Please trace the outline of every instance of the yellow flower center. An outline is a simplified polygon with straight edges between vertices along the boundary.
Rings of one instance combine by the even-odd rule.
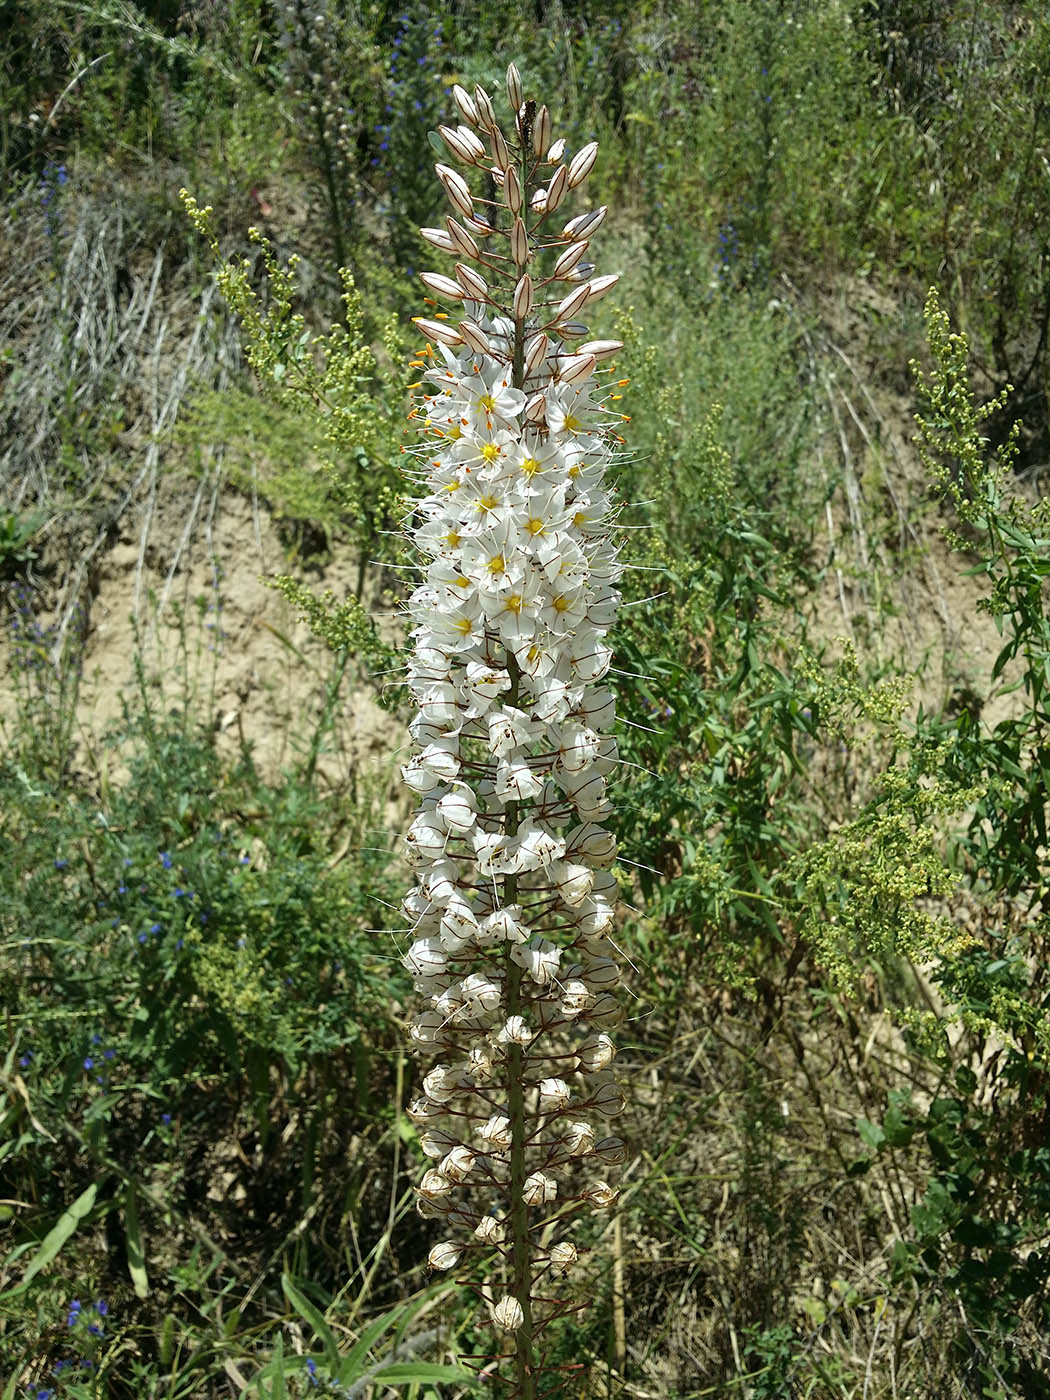
[[[526,524],[526,530],[532,537],[544,531],[545,527],[545,523],[542,519],[536,518],[530,518]]]
[[[448,532],[443,538],[445,543],[451,548],[455,548],[459,546],[461,538],[457,531],[453,529]]]
[[[528,476],[532,476],[541,470],[541,465],[539,461],[533,457],[528,457],[521,464],[521,470]]]
[[[574,433],[581,430],[582,425],[578,419],[572,414],[567,414],[564,420],[564,427],[566,431]]]
[[[462,429],[457,423],[451,427],[447,429],[445,436],[451,440],[459,440],[462,436]]]
[[[479,400],[479,404],[490,413],[495,409],[495,400],[491,394],[484,394]]]
[[[500,449],[497,444],[489,442],[482,447],[481,454],[484,459],[490,463],[494,462],[500,454]]]
[[[470,587],[470,581],[467,577],[459,576],[454,581],[456,586],[464,589]]]
[[[521,609],[523,602],[521,595],[516,594],[510,596],[506,601],[506,611],[510,612],[516,615],[520,614]]]
[[[480,511],[487,511],[495,509],[499,504],[499,499],[491,495],[487,495],[479,498],[477,504]]]
[[[462,617],[456,621],[455,628],[464,636],[469,635],[473,629],[473,625],[472,620],[468,617]]]
[[[490,573],[495,574],[503,572],[505,568],[505,562],[502,553],[491,557],[486,567]]]
[[[564,595],[560,595],[554,598],[552,605],[557,613],[562,613],[568,609],[570,605],[569,601]]]
[[[582,528],[586,522],[586,517],[583,511],[574,513],[572,524],[577,528]]]

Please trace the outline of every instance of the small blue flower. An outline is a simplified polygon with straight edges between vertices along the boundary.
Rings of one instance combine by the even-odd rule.
[[[104,1058],[107,1060],[114,1059],[116,1052],[113,1048],[107,1048],[103,1053]]]
[[[99,1315],[104,1317],[108,1315],[108,1303],[104,1300],[98,1300],[95,1304],[95,1310]]]
[[[33,1058],[33,1053],[31,1050],[27,1050],[19,1059],[18,1063],[20,1067],[25,1068],[29,1066]]]
[[[149,932],[155,934],[159,933],[161,931],[161,927],[160,923],[154,922],[150,927]]]
[[[170,1126],[172,1119],[172,1115],[166,1112],[161,1115],[161,1121],[164,1126]]]
[[[66,868],[68,865],[68,860],[62,859],[56,859],[54,862],[54,868],[60,870]]]
[[[172,861],[169,853],[165,851],[160,853],[160,860],[164,869],[172,869]]]
[[[306,1364],[306,1368],[309,1374],[310,1380],[310,1384],[315,1387],[319,1384],[316,1374],[316,1364],[312,1358],[308,1358]]]
[[[83,1067],[85,1071],[91,1071],[94,1067],[94,1060],[89,1056],[83,1060]]]
[[[67,1320],[67,1327],[72,1328],[75,1324],[81,1312],[81,1304],[79,1300],[73,1300],[69,1306]]]
[[[143,945],[147,940],[147,934],[143,932],[138,935],[138,942]]]

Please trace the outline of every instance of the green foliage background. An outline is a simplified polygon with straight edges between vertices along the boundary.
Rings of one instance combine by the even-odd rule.
[[[621,1049],[636,1151],[616,1228],[595,1225],[582,1289],[596,1304],[552,1338],[565,1396],[1018,1397],[1049,1395],[1050,1206],[1047,858],[1050,695],[1047,342],[1050,325],[1050,14],[1036,0],[766,0],[360,5],[340,0],[0,0],[4,278],[0,296],[0,586],[7,631],[0,775],[0,1396],[13,1397],[456,1396],[479,1389],[457,1358],[487,1350],[467,1289],[426,1281],[429,1235],[410,1207],[420,1150],[401,1109],[418,1069],[402,1052],[408,991],[386,927],[402,886],[390,763],[331,787],[318,768],[351,690],[373,690],[396,712],[397,642],[377,615],[398,601],[399,460],[422,249],[415,228],[440,216],[427,131],[449,116],[452,81],[498,89],[513,59],[572,148],[600,139],[593,198],[611,206],[601,263],[625,274],[597,330],[623,338],[628,447],[619,468],[629,600],[616,636],[623,773],[616,816],[632,1011]],[[140,651],[119,719],[97,745],[78,733],[77,700],[91,598],[57,583],[136,506],[143,450],[176,482],[218,458],[225,490],[257,493],[282,532],[290,564],[276,586],[330,648],[330,667],[284,771],[264,772],[247,742],[224,746],[199,665],[209,610],[179,618],[181,644],[158,688]],[[898,640],[921,570],[951,581],[954,635],[938,671]],[[140,332],[155,311],[189,351],[171,376]],[[356,586],[337,599],[302,576],[349,558]],[[988,675],[961,654],[977,624],[1002,638]]]

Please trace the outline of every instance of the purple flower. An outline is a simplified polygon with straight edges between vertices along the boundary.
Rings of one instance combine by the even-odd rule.
[[[310,1384],[315,1387],[319,1384],[316,1374],[316,1364],[312,1358],[308,1358],[306,1364],[306,1368],[309,1374],[310,1380]]]
[[[169,853],[165,851],[160,853],[160,858],[163,868],[167,870],[172,868],[172,861]]]
[[[164,1126],[170,1126],[172,1119],[172,1115],[169,1113],[163,1113],[161,1116],[161,1121]]]
[[[67,1320],[67,1327],[72,1328],[75,1324],[81,1312],[81,1304],[79,1300],[73,1300],[69,1306]]]
[[[89,1056],[83,1060],[83,1067],[85,1071],[91,1071],[94,1067],[94,1060]]]
[[[27,1050],[19,1059],[18,1063],[20,1067],[25,1068],[29,1066],[33,1058],[33,1053],[31,1050]]]

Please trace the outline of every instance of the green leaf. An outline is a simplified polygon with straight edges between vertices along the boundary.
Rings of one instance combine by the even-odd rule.
[[[145,1266],[143,1244],[137,1206],[137,1192],[134,1178],[129,1178],[125,1201],[126,1252],[129,1271],[137,1298],[145,1299],[148,1295],[149,1289],[147,1272]]]
[[[867,1146],[873,1151],[877,1152],[885,1140],[885,1134],[880,1126],[860,1117],[856,1123],[858,1133]]]
[[[390,1385],[396,1385],[427,1381],[436,1382],[477,1383],[480,1377],[454,1366],[415,1362],[393,1363],[374,1372],[375,1379]]]
[[[99,1183],[93,1183],[64,1211],[55,1225],[48,1233],[37,1252],[28,1265],[20,1283],[14,1288],[0,1294],[0,1298],[15,1296],[26,1288],[33,1277],[53,1261],[79,1224],[94,1206]]]
[[[334,1336],[321,1313],[298,1289],[288,1273],[282,1273],[282,1290],[294,1309],[313,1329],[316,1336],[321,1340],[329,1367],[334,1371],[339,1366],[339,1354]]]

